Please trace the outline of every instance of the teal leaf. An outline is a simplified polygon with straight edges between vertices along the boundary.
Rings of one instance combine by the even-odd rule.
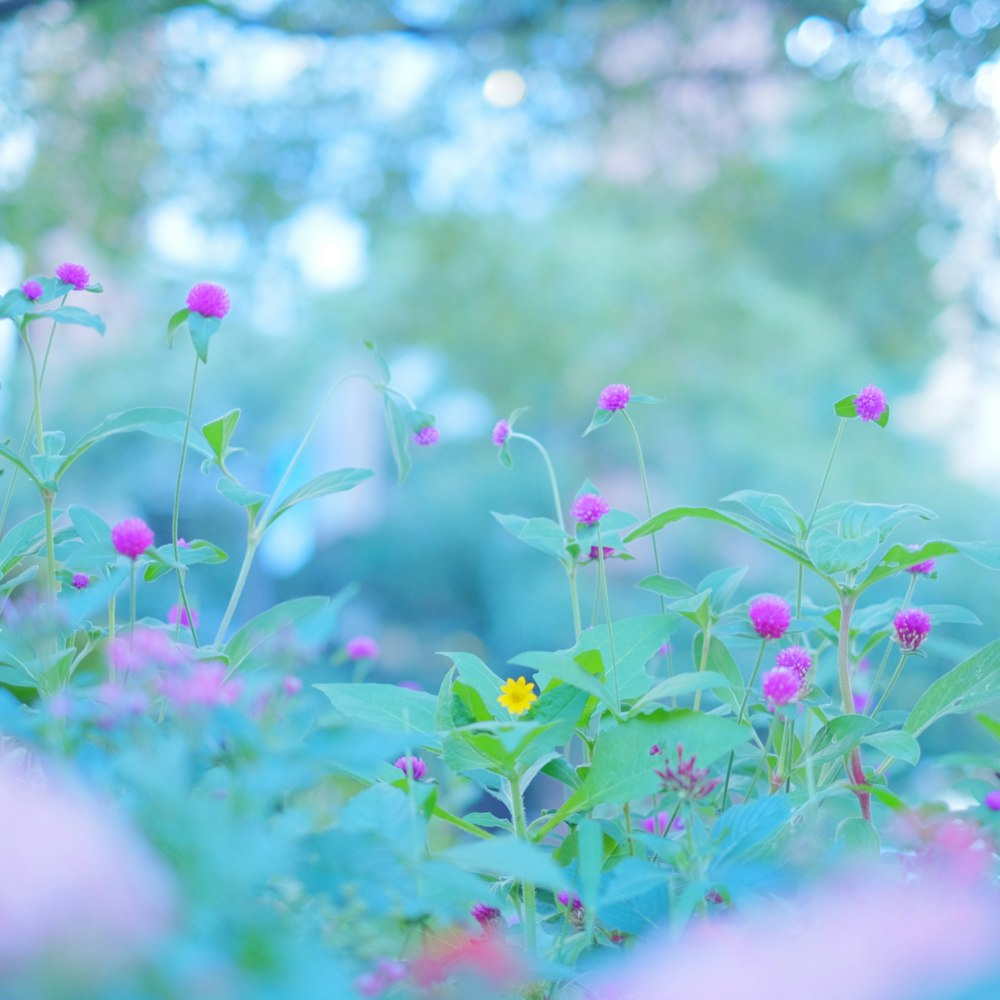
[[[363,684],[335,683],[315,685],[330,701],[334,708],[343,715],[378,730],[394,734],[412,735],[420,746],[438,746],[435,712],[436,697],[426,692],[416,691],[391,684],[367,683]]]
[[[873,531],[877,531],[880,542],[885,540],[899,524],[912,518],[919,518],[927,521],[936,519],[936,514],[927,508],[913,504],[892,505],[872,503],[848,502],[839,502],[819,509],[813,522],[815,527],[826,527],[845,539],[866,536]]]
[[[586,436],[596,429],[607,424],[614,417],[614,411],[598,408],[595,411],[591,421],[586,430],[584,431],[583,436]]]
[[[212,336],[217,332],[221,325],[221,318],[213,316],[205,316],[197,312],[190,312],[187,318],[187,325],[196,352],[202,363],[207,363],[207,355],[209,342]]]
[[[190,310],[186,307],[177,311],[171,316],[167,326],[167,344],[169,349],[172,349],[177,329],[184,323],[185,323],[190,315]]]
[[[435,857],[465,870],[498,878],[511,878],[557,892],[571,888],[566,872],[553,861],[548,852],[541,848],[512,836],[502,835],[486,840],[478,840],[458,845],[441,852]]]
[[[876,551],[880,543],[878,531],[874,530],[860,537],[842,538],[826,528],[813,528],[806,541],[806,551],[814,566],[822,573],[828,575],[863,568]]]
[[[345,468],[321,474],[290,494],[276,509],[267,523],[272,524],[283,514],[299,503],[340,492],[348,491],[373,475],[371,470],[360,468]]]
[[[675,675],[656,684],[632,705],[629,715],[635,715],[651,703],[654,703],[660,699],[690,694],[700,690],[724,689],[733,687],[731,681],[720,674],[708,670],[700,672],[689,672]]]
[[[82,326],[93,329],[103,335],[106,329],[105,323],[101,317],[77,306],[62,306],[52,310],[41,312],[31,312],[26,314],[25,319],[31,321],[39,319],[52,321],[59,324]]]
[[[404,482],[411,468],[409,449],[410,432],[406,415],[397,402],[386,392],[383,396],[384,404],[384,411],[390,446],[390,450],[397,468],[399,481]]]
[[[749,490],[735,492],[722,498],[722,502],[738,503],[760,520],[781,531],[787,531],[800,538],[806,535],[806,522],[800,513],[781,495]]]
[[[365,339],[364,345],[370,352],[382,378],[383,382],[387,384],[391,378],[390,368],[374,342]]]
[[[695,590],[683,581],[678,579],[657,575],[653,575],[645,578],[639,582],[638,586],[664,596],[672,598],[686,598],[695,595]]]
[[[201,429],[204,437],[215,458],[217,464],[222,465],[230,451],[230,443],[242,412],[237,408],[230,411],[218,418],[203,425]]]
[[[543,517],[526,519],[517,515],[506,515],[492,512],[497,521],[512,535],[526,544],[548,554],[563,558],[566,553],[566,546],[571,538],[555,521]]]
[[[915,737],[908,732],[900,731],[890,731],[871,734],[863,737],[862,742],[872,746],[884,754],[914,765],[918,762],[920,755],[920,747]]]
[[[45,517],[42,512],[29,517],[9,530],[0,541],[0,575],[5,575],[13,569],[26,557],[32,554],[40,547],[45,537]]]
[[[972,655],[932,683],[917,702],[903,726],[904,731],[917,737],[936,721],[946,715],[966,713],[1000,697],[1000,640],[995,640]]]
[[[224,652],[229,664],[229,672],[233,673],[252,656],[272,641],[279,634],[311,617],[324,613],[330,607],[330,598],[322,596],[307,596],[279,603],[258,615],[237,630],[225,645]]]
[[[226,478],[220,478],[217,483],[217,491],[228,500],[247,509],[250,514],[255,516],[261,507],[269,498],[267,494],[249,489],[238,483]]]

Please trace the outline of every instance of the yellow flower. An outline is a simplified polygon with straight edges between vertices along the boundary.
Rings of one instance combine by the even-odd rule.
[[[501,705],[509,710],[511,714],[519,715],[526,711],[538,697],[534,690],[535,686],[533,682],[527,682],[522,675],[516,679],[510,678],[501,686],[501,695],[497,700]]]

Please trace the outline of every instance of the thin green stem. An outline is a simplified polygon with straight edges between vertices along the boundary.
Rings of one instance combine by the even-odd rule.
[[[254,529],[251,516],[246,549],[237,580],[213,643],[214,646],[220,646],[229,627],[248,577],[255,554],[260,541]]]
[[[199,644],[192,610],[187,596],[185,580],[186,568],[180,565],[179,529],[179,513],[182,482],[190,433],[190,426],[193,413],[200,363],[200,359],[196,353],[186,419],[184,427],[173,501],[172,520],[172,548],[178,583],[179,602],[187,619],[191,632],[193,644],[197,648]],[[182,615],[178,614],[177,627],[179,633]]]
[[[555,512],[555,518],[560,527],[565,531],[565,527],[560,496],[555,471],[548,453],[544,446],[532,436],[519,432],[511,431],[508,437],[525,440],[534,446],[540,453],[545,463],[551,489]]]
[[[841,594],[840,623],[838,638],[838,672],[842,703],[842,709],[845,714],[855,714],[855,709],[851,686],[849,648],[850,636],[850,622],[856,600],[856,594]],[[856,786],[865,785],[865,779],[859,747],[855,746],[848,756],[848,779]],[[871,820],[870,792],[856,791],[863,819]]]
[[[604,599],[605,616],[608,630],[609,646],[616,701],[616,709],[619,713],[621,709],[621,699],[617,656],[615,646],[609,594],[606,577],[604,551],[599,522],[597,526],[597,543],[599,566],[599,574],[598,585]]]
[[[55,600],[56,586],[54,542],[54,513],[53,509],[56,494],[50,490],[44,490],[42,494],[44,508],[46,548],[46,591],[51,598]]]
[[[536,912],[535,885],[529,881],[521,881],[524,907],[524,925],[525,947],[529,956],[534,956],[536,949]],[[530,842],[527,829],[523,797],[520,780],[515,771],[509,777],[511,793],[512,817],[516,837],[526,843]]]
[[[621,412],[630,430],[635,444],[640,475],[646,507],[647,517],[652,518],[652,508],[647,476],[640,438],[636,427],[626,407]],[[655,571],[657,575],[661,575],[661,567],[658,550],[656,532],[650,534],[653,550]],[[665,596],[659,595],[662,614],[666,612]]]
[[[626,836],[627,848],[629,856],[635,856],[635,846],[632,833],[631,812],[630,802],[626,802],[623,807],[623,813],[624,825]]]
[[[874,698],[880,684],[886,668],[892,647],[892,641],[887,638],[885,649],[879,666],[869,690],[869,699]],[[907,590],[902,603],[901,610],[905,610],[908,606],[916,584],[916,575],[912,575]]]
[[[578,641],[582,632],[582,625],[578,591],[576,577],[577,569],[577,565],[574,561],[572,564],[566,567],[567,577],[570,590],[574,632],[574,641]]]
[[[738,714],[737,723],[742,724],[750,695],[762,662],[763,653],[767,642],[764,638],[760,645],[756,661],[742,699]],[[731,751],[727,766],[723,790],[721,810],[726,808],[731,775],[735,757],[735,751]]]
[[[711,640],[711,634],[712,622],[710,617],[703,631],[703,642],[701,655],[698,670],[699,674],[703,672],[707,669],[708,656]],[[699,711],[702,691],[700,689],[695,692],[693,707],[694,712]]]
[[[130,565],[130,642],[135,631],[136,611],[136,593],[137,589],[136,582],[136,559],[131,559]]]
[[[878,702],[870,714],[874,719],[888,698],[900,676],[906,660],[907,654],[903,652],[886,688]]]

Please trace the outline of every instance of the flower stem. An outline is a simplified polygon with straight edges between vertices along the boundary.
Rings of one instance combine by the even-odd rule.
[[[608,587],[606,577],[604,552],[599,522],[597,528],[597,542],[599,565],[599,576],[598,585],[604,598],[605,616],[607,623],[612,672],[613,673],[616,702],[616,710],[620,712],[621,708],[621,699],[616,652],[613,632],[613,628]]]
[[[193,414],[200,360],[196,353],[187,413],[187,420],[184,427],[173,501],[172,520],[172,540],[173,556],[177,571],[179,600],[190,627],[193,643],[196,648],[199,646],[193,613],[190,607],[185,584],[186,569],[180,565],[179,544],[179,511],[182,481],[190,432],[190,425]],[[177,632],[180,632],[182,615],[178,613]]]
[[[254,529],[252,515],[248,514],[250,525],[248,532],[247,545],[236,583],[213,643],[214,646],[220,646],[228,629],[246,583],[253,560],[260,540]]]
[[[56,592],[53,509],[56,493],[47,489],[42,492],[45,520],[46,556],[46,591],[54,601]]]
[[[524,925],[525,947],[529,956],[534,956],[536,949],[536,911],[535,886],[531,881],[521,882],[524,906]],[[520,780],[516,772],[512,772],[509,777],[511,793],[512,816],[515,835],[525,843],[529,843],[522,790],[520,786]]]
[[[885,649],[882,658],[870,689],[870,698],[874,698],[882,679],[885,670],[887,666],[892,646],[891,640],[887,640]],[[916,575],[912,575],[902,605],[901,610],[905,610],[908,606],[914,590],[916,582]]]
[[[703,645],[698,670],[699,673],[704,672],[707,666],[708,655],[711,639],[711,619],[710,617],[703,631]],[[702,690],[700,689],[695,692],[693,707],[694,712],[700,711],[700,705]]]
[[[626,407],[621,411],[632,434],[635,444],[640,475],[648,518],[652,518],[652,509],[648,481],[640,439],[637,429]],[[656,532],[650,534],[653,550],[655,571],[657,575],[662,575],[657,543]],[[661,613],[666,613],[665,596],[659,594]]]
[[[136,609],[136,560],[132,558],[130,566],[130,643],[135,631]]]
[[[842,709],[845,714],[854,714],[855,710],[851,685],[849,652],[850,630],[850,622],[857,596],[850,594],[842,594],[839,632],[838,637],[838,672],[842,703]],[[849,754],[848,777],[854,785],[865,785],[865,779],[859,747],[855,746]],[[871,821],[870,792],[855,791],[864,819]]]
[[[547,450],[538,440],[531,436],[520,432],[511,431],[508,437],[525,440],[534,446],[540,453],[545,463],[551,489],[555,511],[555,518],[560,527],[565,531],[565,527],[559,490],[554,468]]]
[[[574,631],[574,642],[578,641],[582,632],[581,612],[580,611],[578,590],[576,581],[577,565],[574,561],[571,566],[566,566],[567,577],[570,589]]]
[[[761,643],[754,667],[749,681],[744,693],[738,713],[737,724],[742,724],[750,695],[761,665],[763,654],[767,640],[763,639]],[[727,767],[723,790],[721,810],[724,811],[726,807],[731,775],[736,751],[731,751]]]
[[[871,718],[875,717],[889,696],[900,676],[906,660],[907,655],[904,651],[900,657],[899,662],[886,687],[881,697],[871,713]]]

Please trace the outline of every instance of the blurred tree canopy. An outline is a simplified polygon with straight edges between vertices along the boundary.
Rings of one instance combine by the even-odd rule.
[[[50,270],[57,258],[84,258],[106,282],[114,362],[97,348],[76,346],[53,366],[55,419],[95,421],[109,398],[124,407],[172,384],[181,406],[190,360],[177,352],[149,368],[165,320],[194,279],[223,280],[235,299],[226,335],[216,338],[199,408],[204,419],[243,405],[242,437],[262,486],[328,380],[371,337],[416,378],[421,404],[441,414],[442,454],[424,456],[403,492],[382,486],[383,526],[311,526],[319,558],[260,582],[257,600],[362,581],[358,624],[396,622],[424,636],[470,631],[501,654],[565,639],[557,570],[503,536],[489,509],[546,515],[546,488],[526,455],[510,477],[497,467],[487,439],[491,422],[521,404],[533,407],[524,420],[554,448],[567,496],[588,475],[619,505],[641,512],[629,443],[614,427],[578,443],[601,386],[620,380],[667,401],[640,414],[657,505],[709,501],[740,487],[774,490],[808,506],[833,432],[831,401],[874,380],[895,396],[916,388],[942,345],[942,312],[982,340],[995,326],[995,199],[986,167],[1000,94],[994,54],[1000,33],[1000,0],[698,0],[599,2],[592,0],[319,0],[216,3],[0,0],[0,239],[26,273]],[[864,435],[836,467],[830,495],[923,503],[959,520],[947,534],[989,536],[999,527],[987,498],[924,471],[948,460],[921,440]],[[166,508],[162,451],[136,446],[125,464],[80,464],[94,479],[155,513]],[[672,571],[684,576],[755,557],[723,534],[696,532],[672,551]],[[204,534],[237,548],[239,522],[206,482],[186,494],[204,519]],[[363,437],[357,412],[341,411],[331,426],[328,453],[339,457],[337,435]],[[399,661],[427,655],[401,639]]]

